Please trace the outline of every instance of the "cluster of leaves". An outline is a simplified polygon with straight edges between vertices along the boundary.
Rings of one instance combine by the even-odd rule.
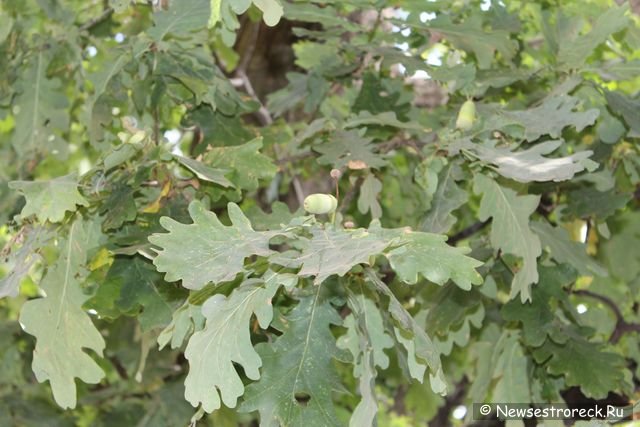
[[[173,0],[158,1],[2,0],[0,8],[0,186],[0,425],[133,425],[176,426],[189,424],[289,426],[376,425],[444,425],[457,405],[475,402],[534,403],[616,398],[619,403],[637,400],[640,377],[640,269],[639,154],[640,20],[630,6],[606,0],[554,2],[406,1]],[[306,194],[335,193],[340,205],[332,216],[305,215],[300,208]],[[473,99],[477,113],[468,129],[455,128],[459,107]],[[279,67],[260,62],[265,39],[275,44],[268,55]]]

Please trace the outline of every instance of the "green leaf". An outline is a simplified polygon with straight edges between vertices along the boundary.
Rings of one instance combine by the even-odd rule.
[[[618,92],[605,91],[605,96],[608,103],[608,107],[615,113],[622,116],[630,129],[637,135],[640,134],[640,102],[628,98]]]
[[[374,302],[366,297],[361,293],[357,294],[350,292],[348,302],[352,313],[345,318],[343,326],[347,328],[347,333],[337,340],[337,347],[348,351],[352,354],[354,367],[353,371],[354,377],[359,378],[359,390],[362,397],[352,414],[349,425],[354,427],[375,425],[375,420],[378,409],[378,402],[375,389],[376,365],[384,370],[389,366],[389,359],[384,350],[393,346],[393,340],[385,331],[382,317],[380,311]]]
[[[7,296],[16,297],[18,294],[21,281],[28,275],[31,268],[35,263],[41,260],[39,252],[50,240],[53,236],[53,232],[42,226],[27,226],[20,232],[24,239],[24,241],[19,248],[12,248],[7,257],[6,262],[11,269],[6,276],[0,279],[0,298]]]
[[[130,0],[109,0],[109,5],[113,8],[116,13],[121,13],[125,11],[129,8],[131,4]]]
[[[305,4],[284,2],[284,14],[287,19],[291,21],[301,21],[305,22],[320,23],[326,28],[336,26],[345,31],[358,31],[358,26],[343,18],[333,6],[329,4],[321,6],[310,3]]]
[[[168,325],[171,321],[174,308],[172,302],[180,296],[174,286],[162,280],[161,275],[155,271],[152,264],[139,256],[127,257],[118,255],[110,268],[105,281],[100,286],[94,297],[86,303],[85,307],[94,309],[103,317],[112,317],[108,311],[114,310],[119,314],[137,316],[143,331]]]
[[[225,174],[226,178],[239,189],[243,189],[249,191],[255,191],[259,186],[259,180],[271,179],[275,176],[277,169],[270,158],[260,153],[262,146],[262,138],[260,137],[242,145],[227,147],[213,147],[204,157],[204,163],[211,168],[221,170],[230,170],[230,172]]]
[[[200,179],[218,184],[224,187],[233,187],[233,185],[224,175],[230,171],[227,169],[218,169],[212,168],[203,163],[193,159],[177,155],[173,155],[175,159],[190,170]]]
[[[256,230],[281,230],[295,218],[303,215],[303,211],[300,207],[296,212],[292,213],[289,208],[285,203],[277,201],[271,205],[271,213],[268,214],[262,211],[259,207],[255,206],[249,209],[245,212]]]
[[[480,328],[485,317],[485,311],[484,306],[480,304],[475,307],[475,310],[467,314],[460,325],[448,331],[448,333],[444,336],[434,336],[434,342],[439,351],[443,355],[451,355],[454,345],[464,349],[468,345],[472,338],[472,325],[475,329]],[[429,315],[433,312],[429,311]]]
[[[381,253],[389,243],[375,234],[363,229],[351,230],[346,230],[316,226],[310,229],[312,239],[300,238],[298,243],[301,248],[300,252],[290,252],[272,257],[271,262],[291,268],[302,267],[297,274],[301,276],[315,276],[314,284],[318,285],[332,275],[343,276],[358,264],[369,264],[371,256],[375,256]]]
[[[216,78],[216,67],[208,58],[204,56],[205,52],[194,49],[188,51],[184,51],[176,49],[170,49],[157,55],[157,65],[155,69],[156,74],[162,75],[170,77],[180,83],[193,94],[195,103],[199,104],[204,102],[210,105],[214,108],[219,108],[218,103],[219,82]]]
[[[181,348],[187,337],[191,335],[194,331],[202,330],[206,319],[202,313],[201,306],[193,305],[187,302],[177,309],[173,314],[173,318],[168,326],[159,334],[158,339],[159,348],[162,350],[166,345],[170,343],[170,349],[176,349]]]
[[[564,143],[560,140],[542,142],[529,149],[516,152],[511,148],[496,148],[493,143],[484,145],[476,144],[467,144],[465,148],[474,152],[482,160],[497,166],[497,172],[503,176],[524,183],[535,181],[552,181],[556,182],[568,180],[586,168],[592,169],[595,162],[587,159],[594,153],[590,150],[578,152],[567,157],[549,158],[543,157],[544,154],[552,153]]]
[[[423,191],[420,196],[428,210],[433,209],[433,198],[440,185],[439,175],[446,166],[448,161],[438,156],[431,156],[421,162],[414,170],[414,181]],[[445,202],[445,200],[441,200],[439,203]]]
[[[588,341],[583,338],[569,339],[565,344],[558,344],[551,340],[547,340],[543,346],[533,352],[535,360],[539,363],[546,361],[546,370],[553,375],[562,375],[568,387],[579,386],[586,397],[596,399],[604,399],[611,391],[620,391],[626,383],[625,378],[627,370],[625,360],[622,356],[616,353],[602,351],[602,345]]]
[[[208,23],[208,28],[212,28],[220,21],[221,17],[221,8],[222,0],[210,0],[210,6],[211,12]]]
[[[383,81],[370,71],[364,74],[361,89],[351,108],[354,113],[360,113],[366,111],[373,115],[387,112],[394,109],[399,99],[399,95],[396,93],[389,94],[387,90],[383,85]]]
[[[517,44],[511,40],[508,31],[494,29],[488,32],[484,29],[479,15],[475,14],[470,17],[466,22],[459,24],[453,23],[448,15],[441,14],[436,19],[429,21],[421,27],[433,32],[441,33],[446,39],[451,41],[455,46],[469,52],[473,52],[476,57],[479,68],[486,69],[491,66],[495,52],[498,51],[507,62],[514,56],[517,51]]]
[[[430,370],[429,379],[433,391],[442,395],[446,394],[447,387],[442,368],[439,353],[433,342],[426,332],[406,310],[385,283],[381,281],[371,268],[366,268],[365,273],[368,282],[374,290],[386,296],[389,300],[388,311],[399,327],[394,327],[395,338],[407,350],[407,360],[410,376],[420,382],[424,382],[424,376],[427,366]]]
[[[105,171],[108,171],[117,166],[121,165],[131,159],[139,153],[144,146],[141,144],[134,144],[129,143],[125,144],[122,144],[116,147],[112,150],[106,153],[103,160],[103,163]]]
[[[14,20],[7,14],[2,14],[0,17],[0,44],[4,43],[4,42],[10,33],[14,24]]]
[[[331,69],[340,65],[341,63],[339,55],[336,55],[337,46],[333,44],[323,43],[318,43],[307,40],[301,40],[293,45],[294,52],[296,57],[296,65],[307,70],[314,70],[321,74],[327,74]]]
[[[67,149],[67,144],[61,140],[57,132],[66,131],[69,123],[69,118],[67,112],[67,97],[62,90],[60,80],[56,78],[52,79],[47,78],[46,71],[48,63],[44,52],[39,51],[20,73],[21,77],[19,85],[21,90],[12,103],[15,116],[15,129],[11,144],[20,157],[32,156],[37,153],[46,154],[51,153],[59,157],[65,157]]]
[[[515,333],[511,333],[505,338],[504,347],[497,360],[494,374],[498,379],[494,387],[492,398],[493,402],[498,403],[514,403],[531,402],[531,397],[528,364],[528,360],[519,341],[519,334]]]
[[[589,276],[595,274],[603,277],[607,277],[607,271],[603,267],[587,254],[585,245],[571,240],[568,231],[561,227],[554,227],[545,222],[539,221],[533,221],[530,225],[532,230],[539,236],[543,247],[548,248],[554,259],[561,263],[568,263],[578,270],[580,274]]]
[[[202,312],[207,319],[204,329],[194,334],[189,341],[184,356],[189,360],[190,368],[185,383],[185,398],[195,407],[201,404],[206,412],[211,412],[221,407],[220,397],[226,406],[232,408],[236,406],[237,400],[244,392],[244,387],[241,379],[234,367],[234,363],[242,366],[244,373],[249,379],[256,380],[260,378],[259,369],[262,363],[260,357],[253,347],[250,336],[250,321],[254,312],[261,327],[265,330],[271,322],[273,315],[271,300],[280,285],[277,280],[265,283],[257,279],[248,279],[227,297],[221,294],[214,295],[206,301],[202,307]]]
[[[172,2],[168,11],[160,10],[154,14],[154,19],[155,25],[146,32],[153,39],[158,42],[164,39],[169,34],[179,38],[184,38],[189,36],[194,32],[205,28],[211,16],[210,4],[205,0],[181,0],[178,2]]]
[[[481,262],[469,257],[465,256],[469,249],[453,247],[446,244],[447,236],[441,235],[397,229],[398,230],[380,230],[385,235],[394,238],[390,249],[386,254],[391,266],[396,272],[401,280],[409,284],[417,283],[419,275],[439,285],[444,285],[448,280],[452,280],[461,288],[467,290],[471,289],[471,284],[482,284],[482,278],[475,269],[483,264]]]
[[[101,356],[106,344],[82,306],[87,297],[84,293],[81,284],[81,279],[85,274],[83,267],[87,258],[87,251],[98,245],[99,222],[90,223],[77,220],[71,224],[68,236],[60,244],[60,255],[54,266],[49,270],[42,281],[41,286],[47,297],[27,301],[23,306],[19,319],[25,331],[36,337],[36,346],[34,351],[32,367],[38,382],[49,381],[56,401],[62,408],[74,408],[76,404],[76,387],[74,379],[78,378],[87,383],[97,384],[105,374],[100,367],[83,349],[89,349]]]
[[[281,3],[277,0],[253,0],[253,4],[259,9],[263,12],[263,20],[267,26],[273,26],[277,25],[281,18],[283,14],[283,8]]]
[[[437,292],[428,299],[432,306],[428,308],[426,320],[427,329],[434,334],[444,336],[450,330],[461,324],[470,313],[474,312],[481,303],[476,291],[465,291],[454,285],[448,284],[437,290]]]
[[[557,341],[563,341],[567,339],[560,336],[558,330],[559,326],[551,300],[552,298],[558,301],[562,301],[566,299],[564,288],[575,281],[576,275],[572,270],[565,266],[557,267],[540,267],[540,283],[533,289],[531,303],[522,303],[516,300],[511,300],[504,305],[501,311],[503,318],[508,321],[517,321],[522,323],[523,340],[525,344],[535,347],[541,346],[550,334]]]
[[[597,135],[601,141],[607,144],[614,144],[621,140],[627,132],[627,131],[623,123],[607,111],[601,111],[601,115],[597,125]]]
[[[596,188],[588,187],[586,188],[582,187],[568,192],[567,197],[567,204],[566,208],[562,210],[562,215],[577,218],[586,218],[592,216],[599,220],[603,220],[615,214],[615,212],[625,207],[632,197],[630,193],[618,193],[612,190],[604,191],[600,191]]]
[[[597,19],[589,33],[579,36],[574,39],[562,39],[559,48],[558,57],[564,67],[568,69],[572,69],[580,67],[597,46],[605,42],[611,34],[618,32],[627,26],[629,20],[625,15],[628,9],[626,6],[610,6],[602,14],[598,15]]]
[[[382,214],[382,209],[377,199],[382,189],[382,183],[372,174],[368,174],[361,185],[357,205],[359,211],[363,214],[365,214],[370,211],[372,219],[380,218]]]
[[[612,276],[620,279],[626,282],[631,282],[637,279],[640,274],[640,255],[637,249],[640,242],[640,214],[636,211],[629,211],[621,215],[614,220],[609,221],[613,236],[601,247],[605,256],[607,265]]]
[[[488,323],[487,327],[483,329],[480,336],[477,341],[472,344],[469,350],[469,354],[470,360],[475,367],[475,372],[470,376],[471,382],[468,394],[473,401],[486,401],[488,392],[492,384],[494,384],[494,371],[497,360],[503,349],[507,331],[500,332],[499,327],[494,323]]]
[[[509,126],[516,125],[524,128],[522,136],[524,140],[533,142],[545,135],[555,138],[560,138],[564,127],[573,126],[579,133],[586,127],[594,124],[599,115],[599,110],[594,108],[586,111],[573,111],[579,104],[579,99],[565,95],[547,97],[540,105],[526,110],[514,111],[504,110],[501,106],[486,112],[492,115],[484,126],[488,130],[494,130],[499,129],[507,131]]]
[[[184,121],[190,125],[197,125],[202,131],[203,135],[203,139],[201,143],[194,147],[193,156],[198,156],[204,153],[209,146],[213,147],[241,145],[246,141],[251,140],[254,136],[252,129],[246,127],[239,116],[227,116],[223,114],[218,110],[213,110],[207,105],[201,105],[185,117]]]
[[[395,112],[391,111],[387,111],[376,114],[371,114],[370,112],[363,110],[358,115],[351,118],[343,124],[343,128],[348,129],[348,128],[366,126],[388,126],[403,129],[419,131],[426,131],[427,129],[414,122],[403,122],[398,120]]]
[[[538,276],[536,260],[542,251],[539,238],[529,229],[529,217],[537,208],[540,197],[534,195],[518,196],[515,191],[501,186],[494,181],[482,175],[477,175],[474,181],[474,190],[476,194],[483,194],[478,215],[481,222],[493,217],[491,229],[491,243],[494,248],[523,258],[522,268],[516,273],[512,283],[511,295],[513,299],[519,292],[522,302],[531,300],[530,285],[538,282]]]
[[[97,70],[89,76],[89,79],[93,85],[94,91],[90,111],[93,111],[93,106],[100,96],[106,92],[110,83],[124,68],[132,59],[129,51],[118,49],[119,50],[114,49],[108,52],[111,54],[112,60],[107,62],[104,67]]]
[[[363,136],[363,134],[355,130],[348,131],[339,131],[334,133],[330,136],[328,141],[314,145],[314,150],[322,154],[317,160],[319,164],[326,165],[331,165],[337,169],[349,166],[354,169],[374,168],[375,169],[385,166],[387,163],[382,157],[374,152],[374,145],[371,144],[372,139]]]
[[[125,222],[134,221],[138,213],[133,193],[132,187],[126,183],[119,183],[119,185],[113,190],[100,210],[101,214],[105,215],[103,225],[106,230],[120,228]]]
[[[290,110],[302,102],[304,105],[304,111],[308,113],[315,111],[320,105],[325,98],[330,89],[330,83],[317,73],[313,72],[306,74],[302,74],[294,72],[286,73],[290,85],[269,95],[267,107],[275,117],[279,117],[286,111]]]
[[[9,183],[9,187],[20,192],[26,198],[26,203],[21,212],[21,216],[26,218],[31,215],[35,215],[41,222],[49,221],[54,222],[59,222],[63,220],[67,211],[74,212],[77,205],[84,206],[90,205],[85,198],[79,193],[77,181],[75,175],[66,175],[46,181],[13,181]]]
[[[183,399],[184,387],[181,381],[173,381],[169,380],[164,382],[162,387],[157,390],[154,394],[153,403],[145,405],[145,410],[143,414],[139,414],[139,410],[135,412],[137,416],[143,415],[135,427],[161,427],[188,426],[193,415],[193,408]],[[108,425],[116,421],[108,413],[104,418],[103,425]],[[121,408],[126,406],[122,404],[114,407]]]
[[[244,271],[244,259],[252,255],[267,256],[273,252],[269,249],[269,241],[278,232],[257,232],[253,230],[250,223],[236,204],[230,202],[227,207],[232,226],[224,226],[215,214],[206,210],[202,202],[194,201],[189,204],[189,212],[193,220],[193,224],[182,224],[168,217],[162,217],[159,222],[169,233],[151,235],[148,240],[161,248],[153,261],[158,271],[167,273],[165,279],[170,282],[182,280],[182,285],[188,289],[200,289],[210,282],[216,283],[233,279],[237,274]]]
[[[330,328],[332,324],[341,324],[342,322],[337,312],[330,304],[325,291],[327,286],[314,287],[314,293],[301,299],[286,319],[286,328],[281,336],[271,345],[260,344],[256,347],[264,363],[261,380],[248,386],[240,411],[247,412],[258,410],[260,414],[260,426],[265,427],[293,426],[302,425],[313,427],[339,426],[332,400],[332,391],[338,389],[340,382],[335,371],[333,360],[339,354]]]
[[[430,209],[420,224],[420,230],[427,231],[433,233],[445,233],[449,231],[457,221],[457,218],[451,213],[464,205],[468,199],[467,193],[460,188],[455,182],[464,178],[460,167],[454,164],[450,164],[439,173],[437,179],[438,186],[433,198]]]
[[[450,355],[454,344],[460,347],[465,347],[471,338],[471,327],[480,328],[485,317],[485,310],[476,291],[465,291],[452,284],[438,289],[437,293],[430,298],[431,305],[427,310],[425,322],[427,330],[431,333],[440,353],[446,355]]]

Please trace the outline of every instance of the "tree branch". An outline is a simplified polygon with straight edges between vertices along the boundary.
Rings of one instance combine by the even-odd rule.
[[[240,60],[239,65],[235,72],[235,76],[242,82],[242,85],[249,96],[257,102],[260,106],[257,112],[255,113],[262,126],[267,126],[273,124],[273,119],[271,114],[258,97],[248,76],[246,73],[246,69],[251,61],[255,47],[256,41],[259,31],[259,26],[254,25],[252,32],[252,39],[250,44],[243,54],[243,56]],[[301,207],[304,201],[304,192],[298,176],[289,168],[292,178],[292,182],[297,201]],[[281,164],[281,154],[277,145],[273,145],[276,157],[276,163]]]
[[[98,25],[106,20],[114,13],[114,8],[109,7],[103,11],[102,14],[94,18],[79,26],[79,31],[87,31]]]
[[[403,147],[409,147],[413,148],[421,159],[425,157],[420,150],[422,147],[434,141],[427,142],[413,139],[408,139],[396,137],[384,143],[377,144],[377,148],[379,153],[386,153],[396,148]]]
[[[479,221],[471,225],[457,233],[449,237],[447,243],[452,246],[455,246],[459,241],[467,238],[480,231],[490,224],[493,218],[490,218],[485,221]]]
[[[630,332],[640,332],[640,324],[626,322],[617,304],[611,299],[609,297],[586,290],[574,290],[572,294],[577,295],[587,296],[594,299],[597,299],[612,310],[616,319],[616,325],[614,330],[608,341],[613,344],[617,343],[624,334]]]
[[[455,389],[445,397],[443,406],[442,404],[438,410],[435,417],[429,421],[428,426],[440,427],[445,426],[451,426],[450,416],[454,408],[462,403],[467,392],[467,389],[470,383],[466,375],[455,385]]]
[[[420,150],[420,147],[428,144],[430,142],[418,141],[410,139],[393,138],[392,140],[378,144],[376,147],[379,153],[386,153],[396,148],[407,146],[413,148],[421,159],[424,157]],[[278,164],[284,164],[304,160],[315,155],[313,151],[306,152],[282,158],[278,160]]]

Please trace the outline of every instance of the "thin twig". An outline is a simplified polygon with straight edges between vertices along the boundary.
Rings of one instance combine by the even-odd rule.
[[[309,151],[302,153],[285,157],[282,158],[277,161],[278,165],[282,165],[288,163],[292,163],[297,162],[301,160],[304,160],[315,155],[316,154],[312,151]]]
[[[515,274],[511,267],[504,259],[502,256],[502,251],[500,250],[498,250],[498,252],[496,256],[496,258],[505,268],[511,275],[512,278],[515,277]]]
[[[261,105],[256,113],[256,115],[262,126],[267,126],[273,124],[273,119],[270,113],[260,100],[257,95],[254,89],[252,84],[244,70],[238,69],[236,72],[236,77],[242,80],[243,86],[248,95]]]
[[[364,181],[364,176],[359,176],[355,183],[352,185],[345,195],[341,202],[339,209],[340,212],[344,212],[350,204],[353,199],[360,188]]]
[[[491,223],[492,218],[490,218],[485,221],[479,221],[471,225],[450,237],[447,242],[449,245],[454,246],[460,241],[465,239],[482,230]]]
[[[376,19],[372,28],[367,37],[369,43],[371,43],[373,40],[377,31],[380,26],[382,22],[382,19],[383,9],[380,9],[377,13]]]
[[[574,290],[572,294],[587,296],[598,300],[611,309],[616,317],[616,324],[613,332],[608,341],[613,344],[617,343],[624,334],[628,332],[640,332],[640,324],[626,322],[617,304],[613,300],[606,296],[592,292],[592,291],[580,289],[581,290]]]
[[[157,106],[154,110],[153,115],[153,137],[155,145],[157,146],[159,145],[160,135],[159,110]]]
[[[79,31],[87,31],[108,19],[114,12],[113,8],[109,7],[102,12],[102,14],[94,18],[79,26]]]
[[[252,22],[249,35],[250,39],[246,49],[243,53],[243,55],[238,64],[236,71],[236,73],[241,72],[246,72],[250,63],[253,58],[260,31],[260,22]]]
[[[406,146],[413,148],[420,154],[420,148],[423,146],[428,144],[428,142],[418,140],[410,139],[406,139],[397,137],[385,142],[377,145],[377,151],[381,153],[385,153],[393,150],[394,149]]]

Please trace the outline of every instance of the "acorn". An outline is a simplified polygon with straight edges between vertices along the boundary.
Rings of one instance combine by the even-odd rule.
[[[476,110],[474,102],[471,100],[466,100],[462,105],[459,111],[458,116],[456,122],[456,128],[460,129],[465,131],[471,129],[475,121],[476,115]]]
[[[336,209],[338,204],[337,200],[333,195],[318,193],[312,194],[306,197],[303,204],[304,209],[309,213],[314,214],[328,214],[333,213]]]

